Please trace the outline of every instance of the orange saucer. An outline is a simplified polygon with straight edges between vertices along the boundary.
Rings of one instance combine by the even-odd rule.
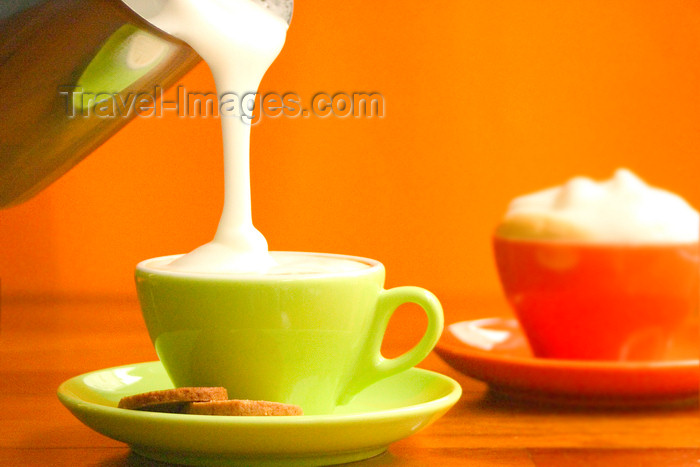
[[[533,356],[516,319],[487,318],[478,320],[457,322],[448,326],[436,348],[437,354],[451,366],[468,376],[486,382],[492,390],[515,397],[555,403],[605,407],[657,405],[697,399],[700,388],[700,331],[697,324],[689,325],[676,339],[669,350],[669,361],[633,362],[585,361],[542,359]]]

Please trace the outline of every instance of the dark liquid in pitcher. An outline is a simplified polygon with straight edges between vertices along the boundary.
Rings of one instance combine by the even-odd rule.
[[[132,111],[105,116],[94,113],[97,105],[108,97],[128,104],[139,92],[155,95],[156,86],[167,89],[200,59],[187,45],[157,30],[143,21],[119,0],[22,0],[0,5],[0,209],[25,201],[71,168],[138,114]]]

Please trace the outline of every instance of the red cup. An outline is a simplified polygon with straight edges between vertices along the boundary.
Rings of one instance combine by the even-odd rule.
[[[496,262],[503,289],[526,335],[535,356],[545,358],[588,360],[664,360],[675,333],[698,312],[699,243],[683,244],[645,245],[586,244],[560,241],[543,241],[494,237],[493,243]]]

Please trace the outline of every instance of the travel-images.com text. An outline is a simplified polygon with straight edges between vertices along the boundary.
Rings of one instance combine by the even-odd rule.
[[[231,92],[223,93],[219,96],[212,92],[192,92],[187,90],[185,86],[178,86],[176,100],[164,100],[164,90],[159,86],[155,86],[152,92],[126,93],[88,92],[77,86],[60,86],[58,92],[65,100],[66,115],[70,118],[127,118],[131,116],[158,118],[168,114],[175,114],[179,117],[190,117],[219,118],[237,117],[247,124],[255,125],[265,117],[274,118],[282,116],[294,118],[324,117],[381,118],[385,116],[385,101],[382,94],[375,92],[336,93],[332,94],[320,92],[311,97],[309,107],[303,106],[303,100],[298,94],[291,92],[282,94],[271,92],[265,94],[255,93],[248,93],[241,96]]]

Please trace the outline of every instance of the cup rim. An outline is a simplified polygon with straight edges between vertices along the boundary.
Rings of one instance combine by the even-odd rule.
[[[358,256],[329,253],[292,251],[271,251],[271,253],[280,253],[296,255],[309,255],[349,260],[367,264],[370,267],[348,271],[313,273],[272,274],[248,273],[226,273],[218,272],[212,273],[169,270],[152,267],[148,265],[154,261],[173,260],[185,255],[183,254],[168,255],[150,258],[139,262],[136,266],[136,272],[139,272],[163,276],[201,280],[207,280],[211,279],[224,280],[269,281],[315,279],[323,278],[358,277],[370,274],[384,269],[383,264],[376,260]]]
[[[552,238],[518,237],[513,237],[503,236],[495,233],[491,235],[492,242],[505,242],[532,245],[555,246],[562,246],[586,248],[596,248],[607,249],[611,248],[624,249],[660,249],[684,247],[695,247],[700,245],[700,241],[676,242],[672,241],[662,242],[626,242],[592,241]]]

